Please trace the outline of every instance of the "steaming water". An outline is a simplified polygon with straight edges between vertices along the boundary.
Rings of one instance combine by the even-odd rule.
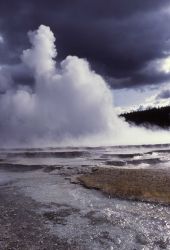
[[[101,147],[78,147],[40,148],[27,148],[5,149],[0,149],[0,162],[4,162],[14,164],[39,165],[56,165],[61,164],[66,165],[81,166],[81,164],[88,165],[106,166],[113,167],[139,168],[143,167],[156,168],[167,168],[170,160],[170,144],[160,144],[156,145],[151,145],[129,146],[123,146]]]
[[[170,249],[170,207],[148,203],[121,200],[112,198],[110,199],[98,191],[86,189],[78,184],[70,183],[70,178],[86,170],[86,168],[93,168],[96,166],[102,166],[116,168],[154,168],[158,169],[163,168],[170,172],[170,145],[129,146],[114,147],[80,148],[51,148],[0,149],[0,166],[1,172],[0,185],[4,185],[8,183],[19,190],[21,194],[30,197],[40,203],[40,210],[37,211],[38,214],[51,213],[57,216],[57,222],[49,221],[46,225],[51,233],[55,234],[65,241],[79,245],[81,249],[97,249],[95,250],[112,249]]]

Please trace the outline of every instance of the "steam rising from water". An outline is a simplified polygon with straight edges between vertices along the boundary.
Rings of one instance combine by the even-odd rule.
[[[22,64],[32,71],[35,81],[35,86],[33,90],[22,86],[15,88],[11,87],[9,81],[4,82],[7,91],[0,96],[0,146],[31,145],[78,145],[129,144],[152,143],[168,143],[170,140],[170,133],[160,131],[155,132],[147,131],[146,129],[132,128],[118,117],[114,112],[112,101],[112,94],[107,84],[102,77],[91,70],[87,61],[74,56],[69,56],[59,64],[56,65],[55,59],[57,52],[54,44],[55,38],[49,27],[42,25],[36,31],[28,33],[30,42],[32,47],[24,51],[21,57]]]

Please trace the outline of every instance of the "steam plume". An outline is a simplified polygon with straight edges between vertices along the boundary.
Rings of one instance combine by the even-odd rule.
[[[124,122],[118,118],[113,109],[112,94],[107,84],[102,77],[91,70],[87,61],[74,56],[69,56],[56,67],[55,57],[58,55],[54,44],[55,38],[49,27],[42,25],[36,31],[28,33],[31,45],[30,49],[25,50],[21,56],[22,64],[30,70],[35,80],[34,89],[21,86],[14,88],[1,73],[0,76],[3,80],[3,87],[5,91],[0,97],[0,146],[13,145],[36,145],[65,144],[77,145],[84,144],[89,145],[116,144],[161,143],[170,141],[170,136],[168,132],[149,132],[144,129],[131,128]]]

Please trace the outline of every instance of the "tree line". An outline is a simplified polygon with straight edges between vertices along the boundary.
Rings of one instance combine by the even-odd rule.
[[[129,112],[121,114],[120,117],[124,117],[126,121],[130,123],[134,123],[136,125],[143,125],[147,127],[148,127],[151,125],[158,126],[165,129],[170,127],[170,106],[166,106],[164,107],[150,108],[146,110],[136,111]]]

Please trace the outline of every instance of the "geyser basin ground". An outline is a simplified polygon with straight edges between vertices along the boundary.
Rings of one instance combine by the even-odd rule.
[[[160,146],[84,148],[58,148],[1,150],[0,155],[0,196],[1,200],[0,209],[0,249],[49,249],[76,250],[81,249],[85,250],[122,249],[132,250],[133,249],[170,249],[170,207],[159,204],[110,198],[99,191],[91,189],[87,189],[75,182],[75,177],[90,173],[97,174],[96,170],[105,167],[107,174],[108,168],[119,171],[126,170],[126,173],[132,169],[143,171],[148,169],[156,173],[165,172],[169,175],[170,149],[170,145],[158,145]]]
[[[109,195],[113,197],[117,197],[127,199],[157,202],[163,203],[170,204],[170,172],[166,170],[141,169],[117,169],[111,168],[107,169],[103,168],[91,174],[86,174],[79,177],[78,178],[85,187],[98,189]]]

